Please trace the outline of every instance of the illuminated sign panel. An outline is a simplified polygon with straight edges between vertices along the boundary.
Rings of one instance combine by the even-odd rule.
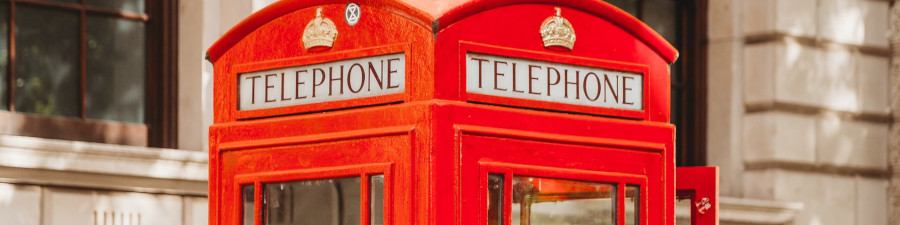
[[[311,65],[283,68],[239,74],[239,97],[238,110],[252,110],[344,100],[400,93],[405,91],[406,66],[404,52],[386,55],[358,58]]]
[[[587,106],[634,110],[643,110],[643,75],[639,73],[540,61],[467,52],[466,57],[466,92],[494,96]]]

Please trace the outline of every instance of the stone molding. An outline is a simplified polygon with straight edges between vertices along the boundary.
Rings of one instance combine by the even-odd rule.
[[[93,188],[141,192],[181,194],[206,196],[208,176],[208,157],[206,152],[174,149],[166,149],[83,142],[16,136],[0,136],[0,182],[32,184],[67,187]]]

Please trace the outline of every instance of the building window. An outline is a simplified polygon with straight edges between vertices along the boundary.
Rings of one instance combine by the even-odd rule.
[[[0,0],[0,79],[0,109],[7,122],[0,123],[2,134],[20,135],[73,140],[162,147],[174,147],[174,86],[174,65],[175,33],[174,0],[153,1],[139,0]]]
[[[652,28],[679,50],[679,57],[676,62],[670,65],[671,81],[671,122],[676,125],[676,166],[700,166],[706,164],[706,68],[706,0],[607,0],[612,4],[635,16]]]

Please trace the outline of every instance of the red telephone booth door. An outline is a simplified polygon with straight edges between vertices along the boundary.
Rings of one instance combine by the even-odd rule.
[[[451,195],[437,198],[439,202],[460,201],[459,205],[437,205],[439,212],[457,212],[437,215],[439,221],[460,221],[446,224],[672,224],[675,220],[673,206],[675,197],[673,147],[674,128],[669,122],[669,81],[668,66],[677,54],[672,47],[648,27],[630,15],[602,1],[472,1],[446,13],[437,20],[435,83],[448,84],[436,86],[438,97],[462,103],[450,105],[446,117],[438,117],[439,124],[436,129],[446,129],[436,151],[451,159],[458,157],[457,161],[437,162],[438,167],[452,171],[437,177],[458,177],[458,180],[439,181],[438,192]]]
[[[427,207],[412,203],[423,197],[417,175],[418,157],[428,147],[416,138],[427,136],[427,124],[421,124],[426,107],[413,102],[431,95],[422,84],[431,79],[433,35],[430,30],[430,17],[418,10],[396,1],[316,1],[287,0],[276,2],[252,15],[233,28],[209,49],[209,57],[215,68],[215,123],[210,130],[210,225],[279,225],[414,224],[414,209]]]

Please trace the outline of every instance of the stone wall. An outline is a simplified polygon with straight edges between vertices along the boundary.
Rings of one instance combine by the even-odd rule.
[[[889,61],[891,52],[888,46],[889,1],[876,0],[710,0],[709,15],[709,97],[708,148],[710,164],[722,167],[722,195],[744,198],[804,203],[793,224],[888,224],[888,186],[891,173],[888,161],[888,144],[891,139],[891,113],[889,81]]]

